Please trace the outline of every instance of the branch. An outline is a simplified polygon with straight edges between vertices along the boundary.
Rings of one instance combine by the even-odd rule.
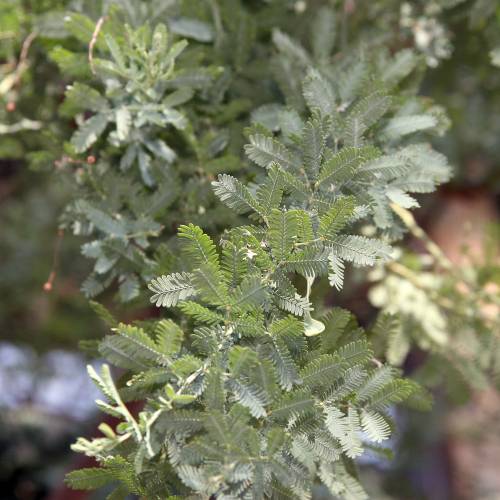
[[[96,74],[94,67],[93,53],[95,45],[97,42],[98,36],[101,30],[104,23],[107,19],[107,16],[101,16],[97,22],[91,39],[89,43],[88,54],[88,59],[90,67],[92,74]]]
[[[42,122],[30,120],[31,119],[23,119],[17,123],[11,124],[0,124],[0,135],[17,133],[22,131],[29,130],[33,131],[40,130],[43,126]]]
[[[446,256],[439,247],[425,232],[417,223],[413,215],[409,210],[405,209],[394,203],[391,203],[392,210],[397,214],[413,236],[423,242],[427,250],[444,269],[450,270],[454,267],[451,261]]]
[[[0,83],[0,95],[4,95],[8,92],[14,87],[18,85],[24,72],[29,66],[27,60],[30,48],[32,44],[38,33],[35,30],[26,37],[22,44],[21,50],[17,64],[13,72],[5,77]]]

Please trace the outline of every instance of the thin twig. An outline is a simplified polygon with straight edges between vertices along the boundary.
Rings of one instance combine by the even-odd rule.
[[[29,66],[27,60],[30,48],[32,44],[38,33],[35,31],[33,31],[25,38],[22,44],[20,54],[15,68],[12,73],[4,78],[0,84],[0,95],[3,95],[10,91],[12,88],[19,85],[21,78],[24,72]]]
[[[432,240],[418,224],[411,212],[395,204],[390,204],[393,211],[398,215],[414,237],[423,242],[426,249],[430,255],[434,257],[436,263],[456,277],[458,281],[463,283],[470,288],[477,294],[483,295],[486,299],[495,304],[500,305],[498,298],[493,295],[486,292],[477,286],[477,284],[469,279],[462,271],[459,267],[454,265],[443,252],[439,246]]]
[[[94,63],[93,54],[94,48],[97,42],[98,37],[103,25],[107,18],[107,16],[101,16],[97,22],[91,39],[89,43],[88,54],[88,59],[91,71],[95,75]]]
[[[27,36],[22,45],[19,59],[18,66],[25,63],[27,59],[29,51],[30,48],[34,40],[38,34],[35,30]]]
[[[54,247],[53,258],[52,269],[46,282],[44,283],[43,288],[44,291],[49,292],[52,290],[54,280],[56,276],[56,273],[59,261],[59,257],[61,246],[62,241],[64,234],[64,230],[59,228],[57,235],[56,241]]]
[[[33,31],[26,37],[22,45],[20,54],[18,62],[16,69],[16,76],[14,85],[16,86],[19,84],[21,77],[25,70],[28,66],[27,61],[29,50],[33,42],[37,35],[37,31]]]
[[[438,245],[433,241],[417,223],[412,213],[396,204],[392,202],[391,206],[392,210],[399,216],[412,235],[423,242],[427,250],[444,269],[451,270],[454,266],[442,251]]]
[[[86,163],[82,160],[74,159],[68,156],[64,155],[59,159],[54,161],[54,165],[57,169],[61,169],[64,167],[68,164],[82,165],[82,164]]]
[[[30,130],[40,130],[43,126],[42,122],[25,119],[13,124],[0,124],[0,135],[10,134],[17,133],[21,131]]]

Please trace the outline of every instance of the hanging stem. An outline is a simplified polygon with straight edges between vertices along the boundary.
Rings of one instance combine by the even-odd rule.
[[[487,300],[499,306],[500,304],[498,297],[485,291],[479,287],[465,275],[459,267],[454,265],[443,252],[440,248],[425,232],[418,224],[411,212],[395,204],[391,204],[391,208],[400,218],[413,236],[423,242],[426,249],[429,253],[442,268],[448,271],[457,278],[458,281],[463,283],[475,292],[478,296],[482,296]],[[393,269],[395,264],[397,268],[397,264],[393,263]],[[449,308],[453,309],[453,305]],[[398,265],[402,268],[404,266]]]
[[[58,267],[60,251],[63,237],[64,235],[64,230],[59,228],[57,236],[54,247],[52,268],[48,278],[44,284],[42,289],[46,292],[50,292],[52,290],[54,281],[56,276],[57,267]]]
[[[100,32],[105,21],[107,20],[107,16],[101,16],[97,22],[91,39],[89,43],[88,52],[88,59],[90,67],[92,74],[96,74],[94,66],[94,62],[93,55],[95,45],[97,42],[98,36]]]
[[[425,232],[417,223],[413,215],[409,210],[405,209],[394,203],[391,203],[391,208],[401,219],[412,235],[424,243],[426,249],[435,259],[437,263],[447,270],[453,269],[453,265],[440,248]]]
[[[23,42],[17,64],[13,72],[5,77],[0,83],[0,95],[5,95],[13,88],[19,85],[22,75],[28,67],[28,58],[29,50],[38,33],[34,31],[27,36]]]

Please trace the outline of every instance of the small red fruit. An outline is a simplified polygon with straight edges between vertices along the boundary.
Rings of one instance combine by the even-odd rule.
[[[50,281],[46,281],[43,286],[43,290],[46,292],[50,292],[52,289],[52,283]]]
[[[16,110],[16,103],[13,101],[11,101],[6,104],[6,109],[8,112],[12,112]]]
[[[96,161],[96,160],[95,156],[91,155],[90,154],[87,158],[87,164],[91,165],[95,163]]]

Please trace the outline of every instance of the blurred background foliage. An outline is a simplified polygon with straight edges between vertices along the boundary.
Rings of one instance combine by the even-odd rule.
[[[84,357],[78,342],[101,337],[105,330],[79,289],[91,266],[80,254],[81,241],[69,234],[59,235],[60,216],[74,193],[73,177],[52,163],[66,153],[63,145],[75,131],[75,122],[59,113],[69,79],[54,61],[54,54],[69,50],[83,53],[71,76],[90,77],[84,46],[63,29],[66,11],[84,12],[96,21],[114,3],[120,3],[134,13],[129,20],[138,24],[149,18],[168,19],[170,8],[176,8],[178,1],[58,0],[0,0],[0,387],[0,497],[5,499],[77,498],[79,494],[62,489],[62,477],[74,459],[67,447],[77,434],[94,432],[93,390],[86,378]],[[500,1],[496,0],[418,0],[410,3],[397,0],[331,0],[341,16],[340,42],[347,45],[352,33],[362,33],[362,38],[394,49],[409,46],[423,52],[427,65],[422,91],[444,108],[452,124],[445,137],[435,139],[436,148],[446,154],[456,169],[453,182],[425,200],[418,220],[453,262],[464,267],[466,261],[481,274],[484,283],[498,282],[498,220],[500,181]],[[500,485],[493,466],[500,458],[499,439],[484,440],[484,435],[497,435],[494,419],[500,409],[497,395],[489,392],[487,397],[472,393],[472,404],[459,395],[451,399],[462,403],[461,409],[452,411],[446,380],[436,383],[436,404],[432,413],[400,415],[405,431],[394,445],[397,457],[393,463],[367,462],[364,474],[379,498],[483,498],[494,499],[500,497]],[[250,15],[265,5],[267,15],[258,18],[259,50],[265,50],[271,27],[278,25],[298,38],[307,36],[306,21],[324,1],[242,1]],[[368,300],[369,284],[359,281],[354,274],[335,303],[353,310],[365,325],[373,319],[374,306],[383,307],[382,299]],[[268,100],[257,64],[251,79],[237,79],[233,92],[259,82],[254,103],[241,102],[232,124],[240,131],[248,122],[250,109]],[[124,320],[157,314],[141,303],[134,311],[115,300],[112,291],[99,298]],[[423,353],[415,347],[405,354],[405,368],[412,373],[422,366]],[[410,253],[403,258],[417,269],[426,268]],[[220,61],[226,63],[232,52],[229,46],[219,53]],[[418,255],[421,245],[413,238],[409,246]],[[187,13],[196,6],[187,0],[182,7]],[[235,142],[234,151],[241,150],[241,144]],[[50,152],[43,157],[36,151]],[[56,279],[47,281],[54,271]]]

